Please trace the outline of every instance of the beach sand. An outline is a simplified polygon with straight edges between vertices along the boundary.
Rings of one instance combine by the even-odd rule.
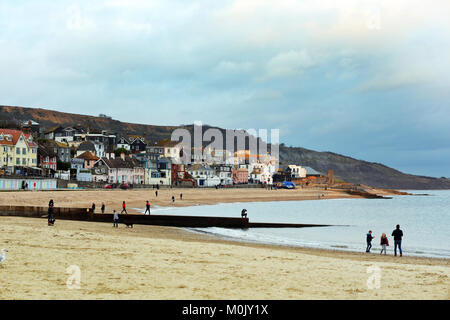
[[[376,254],[355,253],[251,244],[226,241],[176,228],[135,225],[133,229],[127,228],[121,223],[117,229],[112,228],[112,224],[74,221],[57,221],[55,227],[48,227],[45,219],[13,217],[0,217],[0,247],[8,248],[7,259],[0,267],[0,299],[449,299],[450,261],[446,260],[422,258],[383,256]],[[67,268],[73,265],[79,266],[81,274],[80,289],[69,289],[66,284],[68,277]],[[366,269],[373,266],[380,268],[380,288],[368,289],[367,280],[371,275]]]
[[[122,211],[122,201],[126,201],[129,212],[139,212],[133,208],[145,209],[145,202],[149,200],[152,206],[191,206],[203,204],[209,204],[233,202],[276,201],[317,200],[320,194],[321,199],[346,198],[358,198],[358,196],[351,195],[339,190],[329,190],[310,188],[290,190],[267,190],[262,188],[224,189],[204,189],[200,188],[190,189],[176,188],[172,189],[159,189],[157,198],[154,189],[144,189],[122,190],[118,189],[108,190],[89,190],[45,191],[29,192],[31,191],[0,192],[0,205],[37,206],[47,207],[50,199],[54,200],[56,207],[77,207],[90,208],[94,202],[99,213],[102,201],[106,206],[106,213],[115,210]],[[171,199],[173,195],[176,200],[174,204]],[[179,200],[181,192],[184,200]]]

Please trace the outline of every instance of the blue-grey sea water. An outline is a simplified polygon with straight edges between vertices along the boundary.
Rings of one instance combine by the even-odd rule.
[[[276,229],[268,228],[243,230],[237,229],[213,228],[194,228],[189,230],[199,232],[204,232],[221,237],[233,238],[237,240],[284,245],[351,251],[365,251],[366,245],[366,234],[370,228],[374,236],[372,252],[379,253],[380,249],[379,240],[383,232],[387,234],[389,241],[388,254],[393,254],[393,248],[394,242],[391,234],[396,224],[400,224],[404,234],[402,245],[403,255],[450,258],[450,191],[410,191],[419,194],[428,192],[429,196],[395,196],[391,199],[345,199],[298,201],[235,203],[196,206],[192,207],[154,208],[151,214],[162,214],[206,216],[240,217],[240,213],[243,208],[248,209],[248,216],[251,222],[309,223],[318,224],[347,225],[339,226],[312,228],[290,228]]]

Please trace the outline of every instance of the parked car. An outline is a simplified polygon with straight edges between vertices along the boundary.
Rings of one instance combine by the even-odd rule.
[[[296,186],[295,183],[288,181],[284,181],[281,186],[281,188],[286,189],[295,189]]]
[[[129,189],[129,185],[126,183],[122,183],[120,186],[120,188],[125,190],[128,189]]]
[[[107,184],[103,187],[106,189],[112,189],[112,186],[109,184]]]

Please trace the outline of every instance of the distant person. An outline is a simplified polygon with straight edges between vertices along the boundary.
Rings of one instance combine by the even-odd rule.
[[[105,205],[106,204],[102,203],[101,210],[102,214],[106,213],[105,212]]]
[[[366,236],[367,245],[366,252],[369,253],[372,246],[372,244],[371,243],[374,237],[373,238],[372,232],[370,229]]]
[[[113,210],[113,227],[117,228],[118,227],[119,217],[118,212],[117,214],[116,210]]]
[[[92,203],[92,208],[91,206],[92,212],[93,213],[95,213],[95,207],[96,209],[95,203]]]
[[[243,218],[247,218],[247,209],[243,209],[241,212],[241,217]]]
[[[172,197],[172,201],[174,204],[175,200],[175,197],[173,195]]]
[[[382,233],[381,240],[380,239],[380,244],[382,248],[380,254],[384,253],[382,252],[384,251],[385,256],[386,254],[386,247],[390,245],[389,244],[388,239],[385,233]]]
[[[182,200],[183,195],[184,194],[180,193],[180,200]]]
[[[158,191],[155,191],[155,194],[157,198],[158,196]]]
[[[53,226],[55,222],[54,215],[54,201],[52,199],[49,201],[48,214],[48,226]]]
[[[396,257],[397,255],[397,247],[398,247],[400,255],[400,257],[402,256],[402,252],[401,245],[403,234],[402,230],[400,229],[400,225],[396,225],[396,229],[392,232],[392,236],[394,237],[394,253]]]
[[[146,215],[147,211],[150,216],[150,203],[147,199],[146,204],[146,209],[144,215],[145,213]]]
[[[127,214],[126,206],[126,202],[124,201],[123,200],[122,208],[123,208],[121,212],[121,214],[125,212]]]

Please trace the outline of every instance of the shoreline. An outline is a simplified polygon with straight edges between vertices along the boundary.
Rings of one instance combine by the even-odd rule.
[[[136,226],[132,229],[121,226],[117,229],[106,223],[67,221],[57,221],[56,227],[47,227],[45,220],[16,217],[0,217],[0,245],[8,248],[8,258],[0,270],[0,299],[236,299],[449,299],[450,264],[448,260],[421,257],[399,257],[351,252],[239,242],[221,239],[208,235],[201,235],[178,228],[149,226]],[[81,290],[66,289],[66,268],[72,265],[79,266],[81,271]],[[376,290],[368,289],[366,268],[377,265],[382,271],[381,287]],[[23,237],[30,233],[34,237]]]
[[[231,236],[220,235],[201,231],[202,230],[188,230],[191,228],[185,228],[181,227],[180,229],[186,232],[200,235],[228,243],[269,247],[280,249],[293,250],[303,250],[310,253],[316,251],[319,253],[324,253],[329,252],[333,255],[341,253],[351,256],[355,255],[359,257],[361,256],[379,256],[381,259],[389,257],[396,259],[401,257],[396,257],[391,253],[385,255],[381,255],[374,250],[369,255],[363,251],[349,250],[344,250],[337,247],[335,248],[321,248],[298,245],[286,244],[278,244],[274,243],[253,241],[249,240],[236,238]],[[429,260],[443,261],[450,265],[450,258],[430,256],[408,255],[404,251],[404,256],[400,259],[408,258],[406,259]]]

